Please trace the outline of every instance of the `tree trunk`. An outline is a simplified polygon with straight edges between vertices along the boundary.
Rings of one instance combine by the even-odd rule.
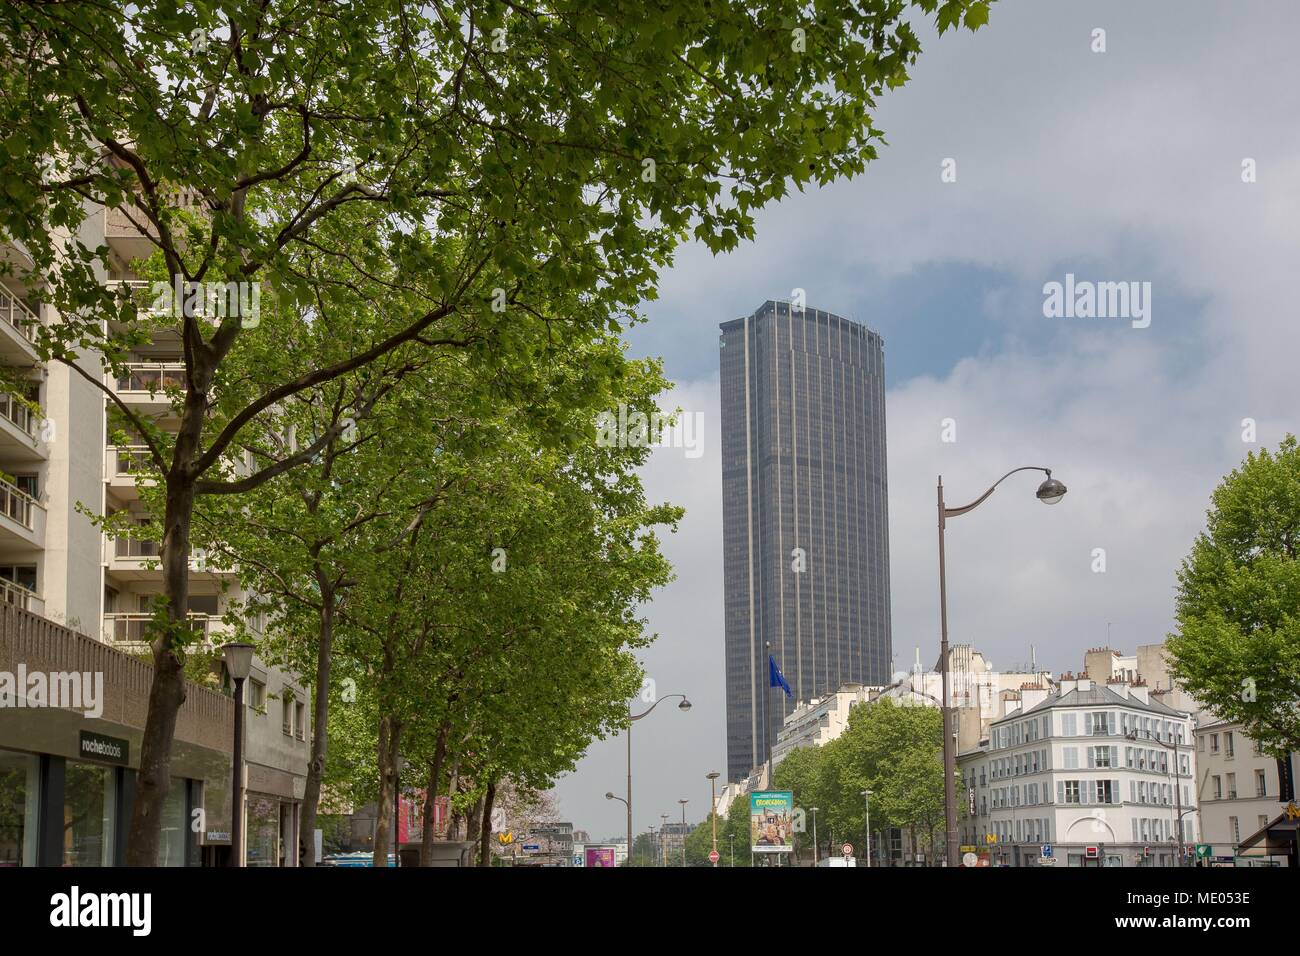
[[[479,837],[480,847],[480,856],[478,866],[488,868],[491,864],[491,848],[490,844],[492,829],[491,821],[493,804],[495,800],[497,781],[493,778],[488,780],[487,787],[483,802],[480,825],[481,829]]]
[[[420,864],[424,868],[432,865],[432,846],[434,835],[434,818],[442,764],[444,760],[450,727],[449,722],[444,722],[439,731],[433,760],[430,764],[425,796]]]
[[[380,718],[377,750],[379,781],[379,789],[372,862],[374,867],[386,867],[390,845],[392,822],[392,807],[395,782],[395,770],[394,755],[396,751],[397,722],[388,714]]]
[[[189,571],[189,533],[195,497],[193,479],[177,480],[174,470],[168,477],[163,536],[160,551],[168,625],[166,631],[152,640],[154,671],[150,690],[148,710],[142,736],[137,786],[125,855],[127,866],[156,867],[164,811],[170,785],[170,760],[178,713],[186,698],[186,690],[183,665],[175,650],[190,638],[187,619]],[[178,437],[177,460],[190,461],[190,456],[181,457],[186,435]]]
[[[460,794],[460,775],[459,771],[460,759],[458,755],[453,760],[450,775],[448,793],[453,800]],[[448,834],[450,840],[457,841],[460,837],[460,828],[464,814],[460,809],[452,808]]]
[[[466,836],[466,840],[472,843],[476,842],[480,831],[482,815],[483,799],[479,798],[474,805],[467,817]]]
[[[305,844],[304,865],[312,868],[320,862],[316,860],[314,833],[317,821],[323,774],[327,758],[329,695],[335,601],[333,585],[317,566],[316,577],[321,593],[321,602],[314,707],[314,719],[311,760],[308,770],[302,813],[302,829]]]

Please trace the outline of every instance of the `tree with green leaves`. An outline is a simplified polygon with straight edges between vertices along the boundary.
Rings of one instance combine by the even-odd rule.
[[[80,352],[92,350],[116,373],[154,330],[132,297],[114,295],[100,280],[132,269],[88,231],[105,209],[146,237],[185,301],[205,281],[266,289],[276,302],[256,318],[237,308],[210,316],[172,302],[171,331],[183,355],[186,374],[173,393],[177,423],[166,439],[134,410],[118,403],[163,478],[161,557],[168,620],[153,641],[155,666],[126,855],[131,865],[154,865],[169,782],[173,731],[182,701],[192,514],[199,496],[244,493],[314,458],[344,427],[337,422],[304,446],[232,480],[217,465],[264,416],[295,396],[397,353],[456,350],[504,373],[533,358],[519,341],[536,303],[584,295],[614,324],[653,292],[657,274],[688,235],[720,253],[753,236],[755,211],[790,190],[861,172],[882,136],[870,117],[878,95],[905,82],[921,48],[904,3],[894,0],[843,1],[815,11],[795,0],[730,3],[556,2],[531,7],[486,0],[429,6],[390,0],[270,0],[259,4],[16,0],[0,8],[1,239],[26,247],[58,321],[36,330],[43,359],[62,362],[116,396],[77,363]],[[253,338],[282,349],[241,407],[217,407],[225,362]],[[985,24],[990,0],[913,0],[910,6],[945,29]],[[306,326],[332,346],[322,355],[286,332]],[[571,334],[572,320],[550,324],[553,335]]]
[[[1171,673],[1189,693],[1224,720],[1238,722],[1263,751],[1282,759],[1300,748],[1300,454],[1294,435],[1288,435],[1273,454],[1267,449],[1253,452],[1214,489],[1205,525],[1179,569],[1176,614],[1179,630],[1167,640]]]

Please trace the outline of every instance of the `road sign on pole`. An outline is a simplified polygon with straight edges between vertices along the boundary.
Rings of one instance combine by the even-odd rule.
[[[1046,858],[1052,856],[1052,844],[1043,844],[1041,847],[1041,856]]]
[[[851,858],[853,855],[853,846],[849,842],[842,845],[842,855],[846,858]]]
[[[717,850],[711,850],[708,856],[709,861],[713,864],[717,864],[720,858],[720,855]]]

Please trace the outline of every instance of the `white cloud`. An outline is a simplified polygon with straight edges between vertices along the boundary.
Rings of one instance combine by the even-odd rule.
[[[974,642],[999,665],[1025,660],[1031,643],[1047,667],[1078,669],[1085,649],[1105,642],[1108,621],[1117,649],[1160,640],[1171,626],[1176,568],[1201,526],[1212,488],[1252,447],[1241,442],[1241,419],[1257,418],[1262,446],[1300,429],[1295,290],[1300,246],[1300,66],[1289,46],[1300,25],[1295,4],[1098,3],[1080,7],[1022,1],[997,3],[987,29],[930,40],[909,86],[885,97],[879,119],[891,144],[860,180],[793,197],[763,215],[757,241],[720,260],[688,247],[662,285],[665,307],[699,317],[689,348],[716,343],[716,325],[802,285],[812,306],[834,309],[853,299],[864,270],[900,276],[933,263],[973,263],[1003,271],[1020,294],[995,293],[967,313],[995,315],[1006,339],[992,353],[960,361],[947,374],[891,383],[887,399],[894,652],[907,665],[917,644],[927,665],[936,658],[939,626],[934,478],[942,472],[949,504],[965,504],[1009,468],[1045,464],[1071,489],[1062,504],[1046,509],[1033,498],[1037,476],[1016,474],[976,511],[952,520],[947,534],[951,639]],[[724,767],[720,495],[715,380],[684,383],[673,402],[709,410],[706,455],[689,463],[658,452],[646,475],[653,494],[687,505],[689,517],[668,548],[681,576],[649,609],[661,641],[646,656],[661,691],[686,686],[698,706],[687,716],[657,713],[636,729],[638,831],[690,796],[689,819],[704,816],[705,771]],[[1099,280],[1146,280],[1154,283],[1153,328],[1135,331],[1125,322],[1045,319],[1035,305],[1043,283],[1072,270]],[[602,743],[561,788],[579,825],[606,835],[622,831],[621,807],[598,799],[623,778],[622,741]],[[1059,324],[1050,353],[1018,346],[1046,322]],[[1092,26],[1107,28],[1109,53],[1091,54],[1087,43]],[[958,442],[941,444],[939,421],[957,418]],[[940,183],[940,161],[958,160],[958,183]],[[1239,162],[1257,159],[1259,182],[1241,183]],[[1106,548],[1107,573],[1091,572],[1092,551]]]

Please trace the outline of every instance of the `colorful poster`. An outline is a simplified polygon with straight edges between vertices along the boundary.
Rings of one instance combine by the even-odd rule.
[[[611,846],[585,846],[585,867],[605,867],[612,868],[616,866],[615,849]]]
[[[793,793],[786,791],[752,792],[750,802],[751,830],[751,848],[754,853],[775,852],[793,852]]]

